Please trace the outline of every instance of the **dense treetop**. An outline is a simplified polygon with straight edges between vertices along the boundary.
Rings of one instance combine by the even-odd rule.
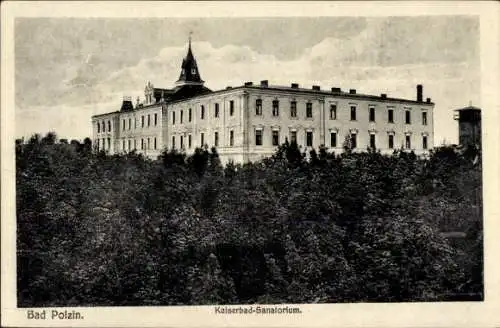
[[[437,148],[426,160],[400,150],[389,156],[375,152],[330,154],[324,147],[305,156],[295,144],[284,143],[271,158],[255,163],[221,165],[216,149],[197,149],[192,156],[166,150],[156,162],[138,154],[112,155],[92,152],[90,138],[84,142],[57,140],[54,133],[42,137],[35,135],[27,143],[16,142],[18,285],[18,306],[227,304],[395,301],[482,300],[482,221],[481,166],[477,151],[460,152],[450,147]],[[462,232],[466,237],[451,240],[445,233]]]

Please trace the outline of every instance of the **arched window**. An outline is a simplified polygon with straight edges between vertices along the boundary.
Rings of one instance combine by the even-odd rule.
[[[111,123],[112,122],[108,121],[108,132],[111,132]]]
[[[100,133],[100,125],[101,124],[97,123],[97,133]]]

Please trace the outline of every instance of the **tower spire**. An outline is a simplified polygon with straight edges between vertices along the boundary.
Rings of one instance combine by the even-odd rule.
[[[181,69],[181,73],[178,80],[177,79],[176,85],[187,85],[185,84],[194,85],[203,85],[204,81],[201,79],[199,71],[197,65],[196,60],[194,57],[191,46],[192,36],[193,32],[189,30],[188,43],[188,50],[185,58],[183,59]]]

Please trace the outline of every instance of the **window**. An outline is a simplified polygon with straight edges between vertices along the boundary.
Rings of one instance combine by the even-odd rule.
[[[234,112],[234,101],[232,100],[229,102],[230,106],[230,116],[233,116]]]
[[[312,118],[312,103],[308,102],[307,104],[306,102],[306,117],[308,118]]]
[[[196,73],[196,69],[194,68],[192,68],[191,73],[193,75],[197,74]]]
[[[215,132],[214,135],[214,143],[215,147],[218,147],[219,140],[219,136],[218,132]]]
[[[277,100],[273,100],[272,105],[272,113],[274,117],[279,116],[279,101]]]
[[[128,121],[128,130],[132,129],[131,128],[131,118],[129,118]]]
[[[219,116],[219,104],[217,103],[215,103],[215,113],[214,115],[217,119]]]
[[[184,123],[183,122],[183,112],[181,109],[180,114],[180,124]]]
[[[191,122],[192,120],[192,110],[193,109],[189,108],[188,113],[188,122]]]
[[[111,150],[111,139],[109,138],[107,138],[107,141],[108,149]]]
[[[230,136],[229,145],[232,146],[234,145],[234,132],[232,129],[230,132]]]
[[[150,138],[147,138],[147,149],[151,149],[150,144]]]
[[[134,150],[137,149],[137,141],[138,140],[134,139]]]
[[[188,148],[191,148],[192,146],[192,137],[190,133],[188,136]]]
[[[406,110],[405,113],[405,123],[407,124],[411,124],[411,114],[410,110]]]
[[[411,149],[411,137],[410,135],[406,135],[405,138],[405,145],[406,149]]]
[[[351,121],[355,121],[356,119],[356,106],[351,106],[350,109],[350,117]]]
[[[102,141],[102,150],[105,150],[106,149],[105,144],[105,138],[103,138]]]
[[[102,122],[102,132],[105,132],[105,122]]]
[[[262,115],[262,99],[256,99],[255,115],[260,116]]]
[[[427,149],[428,147],[427,136],[423,136],[422,139],[422,143],[423,149]]]
[[[335,120],[337,119],[337,105],[335,104],[331,104],[330,107],[330,119]]]
[[[151,124],[151,121],[149,113],[148,115],[148,120],[147,118],[148,126],[148,128]]]
[[[124,118],[122,121],[122,130],[125,130],[126,123]]]
[[[337,134],[336,132],[332,132],[330,133],[331,137],[331,146],[332,148],[337,147]]]
[[[141,139],[141,150],[145,149],[144,148],[144,141],[142,137]]]
[[[203,145],[204,147],[204,133],[201,133],[200,135],[201,139],[201,143],[200,141],[202,147]]]
[[[392,109],[388,109],[388,123],[394,123],[394,110]]]
[[[154,115],[154,125],[157,126],[157,119],[158,115],[156,112]]]
[[[122,150],[126,151],[125,150],[126,148],[125,145],[125,138],[122,142]]]
[[[376,147],[376,143],[375,134],[370,134],[370,148],[375,149]]]
[[[111,132],[111,123],[112,122],[108,121],[108,132]]]
[[[100,129],[101,131],[100,127],[100,123],[97,123],[97,133],[100,133]]]
[[[137,127],[137,120],[134,116],[134,129],[138,128]]]
[[[157,139],[155,136],[154,141],[154,148],[156,151],[157,147]]]
[[[131,140],[128,140],[128,149],[130,152],[131,148]]]
[[[204,105],[201,105],[200,114],[201,119],[203,120],[205,116],[205,109]]]
[[[274,146],[278,146],[279,144],[279,131],[275,130],[273,130],[272,133],[272,145]]]
[[[258,129],[259,130],[255,130],[255,145],[258,146],[262,146],[263,141],[262,138],[262,130]]]
[[[183,136],[180,136],[180,148],[183,149],[184,147],[183,140]]]
[[[371,122],[375,122],[375,108],[373,107],[369,107],[369,121]]]
[[[172,136],[172,149],[175,149],[175,136]]]
[[[291,131],[290,134],[290,142],[292,143],[296,143],[297,141],[297,132],[295,131]]]
[[[175,124],[175,113],[173,110],[172,115],[172,124],[176,125]]]
[[[306,134],[306,146],[308,147],[312,147],[313,145],[313,133],[311,131],[307,131]]]
[[[422,112],[422,125],[427,125],[427,112],[423,111],[425,112]]]
[[[393,149],[394,147],[394,135],[389,135],[388,138],[388,147],[389,149]]]
[[[291,101],[290,110],[290,116],[293,117],[297,117],[297,102],[295,101]]]
[[[357,134],[353,133],[351,135],[351,149],[353,149],[357,148]]]
[[[141,116],[141,124],[143,128],[145,125],[145,121],[144,116]]]

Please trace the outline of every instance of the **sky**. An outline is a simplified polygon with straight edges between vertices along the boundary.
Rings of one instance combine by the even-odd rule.
[[[91,115],[119,110],[123,96],[144,97],[144,87],[149,80],[155,87],[170,88],[178,78],[182,59],[186,54],[188,34],[192,31],[192,46],[204,84],[213,90],[240,85],[247,81],[269,80],[270,85],[288,85],[294,81],[304,87],[319,85],[324,89],[340,87],[344,90],[357,89],[358,93],[374,94],[387,93],[389,97],[416,99],[416,84],[423,84],[424,98],[430,97],[435,104],[435,145],[457,142],[457,124],[453,119],[453,110],[471,104],[480,107],[481,88],[479,38],[479,19],[472,16],[415,16],[411,17],[283,17],[259,18],[17,18],[15,22],[15,99],[16,137],[28,137],[35,133],[56,132],[59,138],[82,139],[91,135]]]

